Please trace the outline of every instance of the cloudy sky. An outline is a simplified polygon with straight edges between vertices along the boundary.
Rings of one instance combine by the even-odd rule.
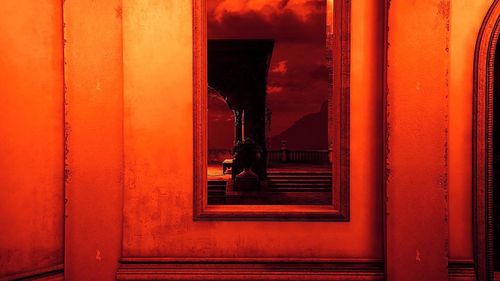
[[[207,0],[208,35],[209,39],[275,39],[275,45],[268,80],[268,106],[272,112],[271,135],[276,135],[289,127],[297,120],[306,114],[318,112],[323,102],[327,100],[328,82],[328,75],[325,58],[326,52],[326,0]],[[209,146],[214,147],[222,146],[225,141],[215,136],[228,136],[230,145],[233,136],[231,116],[223,103],[211,97],[209,103]]]

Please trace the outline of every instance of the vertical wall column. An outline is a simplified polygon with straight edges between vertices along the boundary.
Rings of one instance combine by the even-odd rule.
[[[387,129],[386,134],[386,234],[387,280],[447,280],[448,231],[447,216],[447,167],[448,89],[449,55],[448,50],[450,0],[435,1],[425,0],[419,1],[391,0],[388,12],[388,57],[387,78],[388,88],[386,106]]]
[[[122,13],[121,0],[95,1],[91,0],[65,1],[64,8],[65,36],[65,80],[66,92],[65,96],[66,140],[66,199],[65,280],[114,280],[121,251],[122,221],[123,151],[123,70],[122,45]]]
[[[43,0],[37,1],[20,0],[16,1],[2,1],[0,11],[0,179],[0,280],[11,280],[21,278],[29,278],[38,274],[50,273],[52,280],[62,277],[63,249],[64,198],[63,175],[63,79],[62,14],[61,1]]]

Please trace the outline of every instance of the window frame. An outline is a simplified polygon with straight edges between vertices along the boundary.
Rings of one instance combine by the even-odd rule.
[[[332,191],[333,199],[330,205],[208,205],[207,168],[208,164],[207,95],[208,88],[207,79],[207,25],[206,0],[193,0],[193,144],[193,220],[236,220],[243,221],[247,220],[290,221],[349,221],[350,210],[349,205],[350,195],[349,191],[350,141],[350,11],[351,7],[350,0],[335,0],[333,10],[333,31],[334,35],[332,45],[333,92],[330,107],[332,111],[333,129],[332,156]]]

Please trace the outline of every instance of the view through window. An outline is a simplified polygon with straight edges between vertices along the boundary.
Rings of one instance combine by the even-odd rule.
[[[333,33],[331,24],[332,20],[333,0],[207,0],[207,20],[208,132],[208,204],[305,205],[326,205],[332,203],[332,101],[332,55],[331,44]]]

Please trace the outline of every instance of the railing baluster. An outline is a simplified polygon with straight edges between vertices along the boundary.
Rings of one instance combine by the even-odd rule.
[[[271,162],[283,162],[283,153],[285,153],[285,158],[286,162],[303,162],[307,163],[312,162],[329,162],[329,150],[290,150],[268,150],[268,160]]]

